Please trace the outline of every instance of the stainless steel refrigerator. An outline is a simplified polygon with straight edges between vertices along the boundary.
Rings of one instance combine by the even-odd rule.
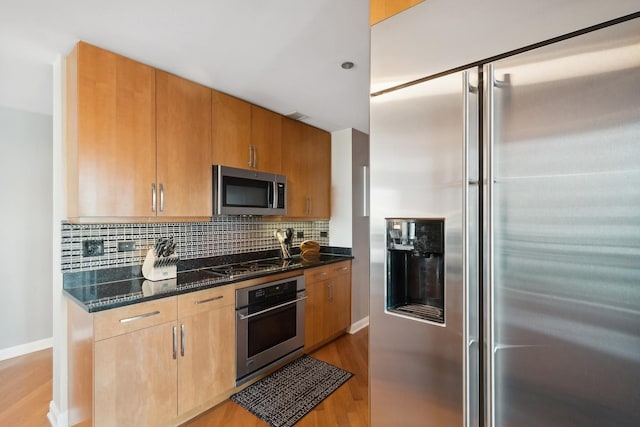
[[[437,78],[415,82],[371,97],[370,166],[371,281],[370,286],[370,401],[372,426],[473,426],[520,427],[557,426],[603,427],[640,425],[640,19],[636,18]],[[435,318],[418,314],[405,307],[431,304],[437,296],[443,307]],[[440,221],[443,226],[442,245],[428,249],[438,230],[428,221]],[[413,288],[440,280],[441,286],[423,292]],[[442,258],[442,270],[437,270],[437,256]],[[406,260],[405,269],[393,267]]]

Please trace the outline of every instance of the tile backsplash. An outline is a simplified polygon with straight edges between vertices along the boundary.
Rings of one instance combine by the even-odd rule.
[[[274,230],[281,228],[294,228],[293,245],[297,245],[304,240],[310,239],[318,241],[322,245],[328,245],[329,221],[301,221],[281,222],[267,221],[260,217],[229,217],[214,217],[211,222],[189,223],[149,223],[127,224],[72,224],[62,221],[61,268],[63,272],[83,271],[142,264],[149,248],[153,247],[157,237],[173,237],[177,244],[176,251],[181,259],[190,259],[274,249],[278,249],[279,245],[274,235]],[[102,240],[104,244],[104,255],[83,257],[83,243],[87,240]],[[135,250],[118,252],[118,242],[135,242]],[[304,238],[295,238],[297,232],[304,232]]]

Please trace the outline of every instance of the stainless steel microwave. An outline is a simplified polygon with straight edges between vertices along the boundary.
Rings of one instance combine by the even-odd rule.
[[[242,169],[219,165],[213,165],[213,189],[214,215],[271,215],[280,216],[286,214],[286,176],[252,170]]]

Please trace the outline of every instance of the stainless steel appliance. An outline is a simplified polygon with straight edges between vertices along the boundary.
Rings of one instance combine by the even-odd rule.
[[[304,342],[305,284],[303,275],[236,290],[236,328],[237,384],[241,384],[258,374],[272,368],[277,364],[283,363],[302,354]]]
[[[290,260],[283,260],[277,256],[272,258],[268,258],[215,266],[202,269],[199,271],[204,271],[210,274],[231,279],[238,278],[247,278],[251,276],[261,275],[268,272],[274,272],[283,271],[286,267],[290,265]]]
[[[387,261],[386,306],[387,312],[442,324],[445,323],[444,286],[444,219],[417,219],[395,218],[387,220]]]
[[[417,81],[371,97],[371,172],[370,401],[372,426],[486,426],[497,427],[572,426],[591,427],[640,425],[640,170],[640,17],[436,78]],[[396,311],[388,299],[398,260],[388,254],[406,234],[389,231],[389,219],[443,218],[444,323],[430,321]],[[420,284],[407,275],[408,287]]]
[[[286,215],[286,176],[252,170],[242,169],[219,165],[213,165],[213,195],[214,215]]]

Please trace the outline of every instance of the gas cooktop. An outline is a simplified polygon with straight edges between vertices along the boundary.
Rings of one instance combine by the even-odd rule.
[[[286,269],[291,263],[289,260],[283,260],[277,257],[275,258],[263,259],[219,266],[206,268],[201,270],[210,274],[231,279],[274,271]]]

